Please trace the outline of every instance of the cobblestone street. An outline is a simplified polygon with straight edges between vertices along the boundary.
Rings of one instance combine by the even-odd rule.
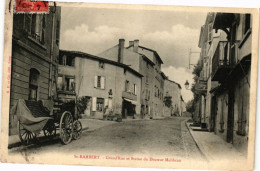
[[[95,155],[110,155],[133,156],[162,157],[166,157],[178,159],[191,158],[204,159],[200,152],[190,134],[184,122],[189,118],[177,117],[169,118],[154,120],[135,120],[119,122],[111,122],[111,124],[106,124],[102,127],[94,129],[94,130],[90,128],[83,131],[82,136],[79,140],[76,140],[67,145],[61,145],[57,136],[57,141],[42,141],[40,145],[22,146],[13,148],[10,150],[10,154],[18,154],[16,153],[25,154],[25,152],[28,158],[31,155],[42,155],[47,154],[53,151],[65,153],[67,155],[71,154],[76,155],[88,154]],[[98,121],[101,122],[110,122],[108,121]]]

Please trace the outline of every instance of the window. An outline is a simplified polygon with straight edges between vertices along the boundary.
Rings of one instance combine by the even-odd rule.
[[[135,83],[134,86],[134,94],[137,95],[137,88]]]
[[[64,90],[63,77],[62,76],[58,76],[57,85],[57,89],[60,90]]]
[[[129,90],[129,81],[127,79],[125,82],[125,91],[128,92]]]
[[[250,14],[246,14],[245,17],[245,21],[244,34],[247,33],[248,29],[249,30],[251,22],[250,19],[251,21],[251,15]]]
[[[149,69],[149,63],[147,61],[146,66],[147,64],[147,69]]]
[[[99,68],[104,69],[104,62],[99,62]]]
[[[145,99],[148,100],[148,89],[146,89],[145,92]]]
[[[98,76],[97,79],[97,87],[100,88],[101,88],[101,76]]]
[[[29,34],[32,37],[38,41],[42,44],[46,43],[45,42],[45,37],[46,19],[45,14],[28,14],[24,15],[24,28]]]
[[[59,45],[59,40],[60,42],[59,38],[60,40],[60,22],[61,21],[57,20],[56,27],[56,44]]]
[[[69,66],[75,66],[75,58],[76,57],[72,56],[63,55],[63,56],[59,58],[59,63],[60,65]]]
[[[96,111],[101,112],[103,111],[104,107],[104,98],[97,98],[96,103]]]
[[[97,88],[101,89],[105,89],[105,77],[99,76],[95,76],[94,85],[95,83],[94,87]]]
[[[27,99],[32,100],[38,101],[37,100],[38,84],[39,79],[39,75],[40,75],[39,71],[33,68],[31,70],[30,68],[29,84],[29,98]]]
[[[146,82],[147,84],[149,80],[149,76],[147,74],[146,76]]]
[[[74,77],[66,76],[65,77],[65,90],[68,91],[75,91],[75,81]]]
[[[66,64],[64,65],[69,66],[75,66],[75,57],[71,56],[67,56]]]

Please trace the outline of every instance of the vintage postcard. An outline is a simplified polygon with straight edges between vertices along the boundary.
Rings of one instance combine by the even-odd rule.
[[[17,163],[102,166],[197,169],[253,170],[254,164],[257,72],[258,55],[259,9],[166,6],[154,5],[99,4],[21,0],[7,0],[5,10],[5,22],[2,103],[1,142],[1,162]]]

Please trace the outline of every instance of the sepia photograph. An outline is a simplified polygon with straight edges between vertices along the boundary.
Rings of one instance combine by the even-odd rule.
[[[1,154],[2,162],[16,163],[57,164],[131,167],[197,169],[252,170],[254,165],[255,125],[258,51],[259,9],[216,8],[109,4],[99,4],[20,0],[6,1],[5,18],[5,33],[2,102],[2,127]]]

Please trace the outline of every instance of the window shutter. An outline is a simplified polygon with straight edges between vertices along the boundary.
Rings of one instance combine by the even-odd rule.
[[[35,29],[36,39],[39,40],[40,40],[41,30],[41,15],[36,15],[36,22]]]
[[[108,99],[108,108],[111,109],[112,109],[112,99]]]
[[[31,28],[32,16],[31,14],[24,14],[24,30],[28,33],[32,32],[31,31],[30,26]]]
[[[101,77],[101,89],[105,89],[105,77]]]
[[[211,42],[213,38],[213,23],[210,23],[208,26],[208,41]]]
[[[105,99],[105,106],[108,106],[108,99]]]
[[[97,76],[95,76],[94,81],[94,87],[97,88]]]
[[[96,111],[96,102],[97,98],[96,97],[92,97],[92,111]]]

